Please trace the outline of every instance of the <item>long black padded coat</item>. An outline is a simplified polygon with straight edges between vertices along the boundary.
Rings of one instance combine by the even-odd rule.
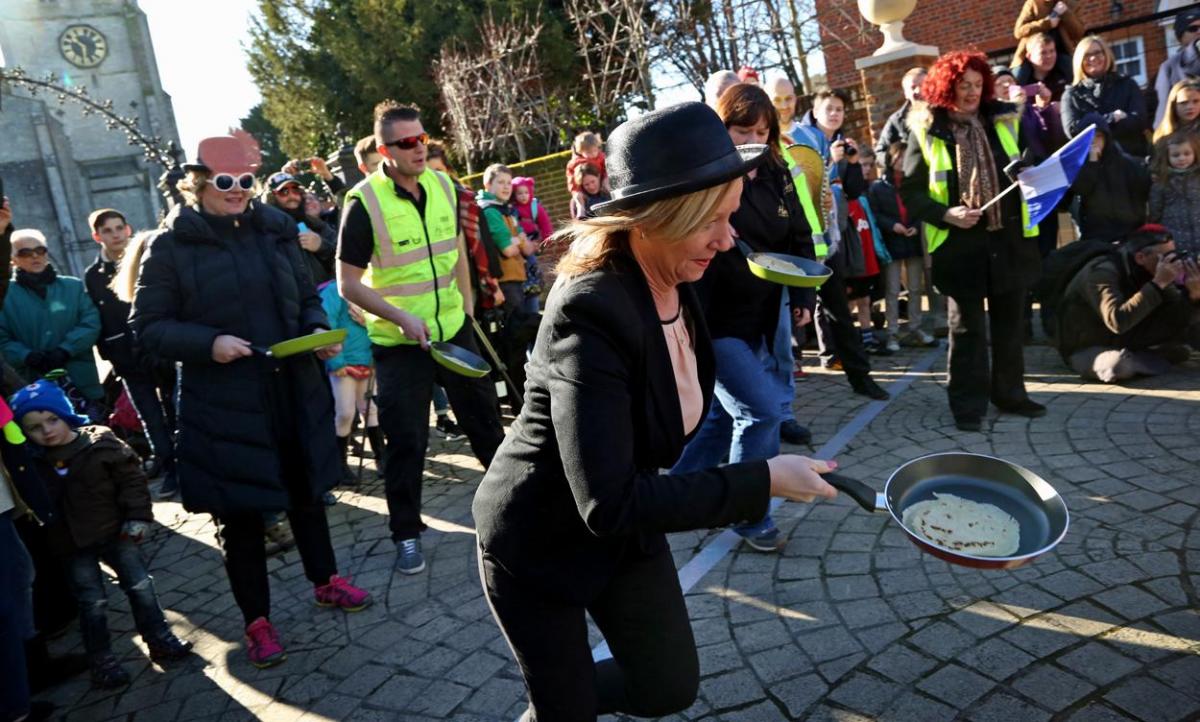
[[[220,218],[221,233],[193,208],[179,205],[164,220],[164,230],[149,240],[142,258],[130,322],[140,346],[160,358],[181,362],[177,393],[179,434],[177,439],[178,471],[184,507],[193,512],[224,513],[288,508],[290,487],[315,498],[335,484],[341,468],[334,434],[332,393],[321,362],[312,353],[271,361],[257,354],[224,364],[211,360],[213,339],[224,333],[250,340],[265,327],[273,327],[282,338],[258,340],[265,344],[327,328],[328,321],[301,254],[295,222],[279,210],[254,202],[242,216]],[[248,300],[244,276],[248,253],[256,250],[273,273],[270,280],[274,309]],[[280,432],[271,425],[291,421],[297,448],[279,448]],[[292,396],[281,405],[271,392],[281,387],[270,374],[287,374]],[[281,468],[285,454],[294,472],[300,471],[307,479],[285,478]],[[290,408],[289,416],[280,420],[279,407]],[[269,320],[254,314],[279,314]]]

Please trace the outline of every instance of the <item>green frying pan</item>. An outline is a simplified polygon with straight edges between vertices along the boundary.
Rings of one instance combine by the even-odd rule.
[[[250,347],[255,351],[274,358],[284,358],[316,350],[320,348],[342,343],[348,334],[346,328],[327,331],[322,331],[290,339],[274,344],[269,347],[254,346]]]
[[[430,344],[430,351],[435,362],[452,372],[471,378],[481,378],[491,373],[492,368],[484,359],[462,347],[446,342],[435,342]]]
[[[760,252],[748,254],[747,259],[751,274],[768,281],[788,286],[813,288],[820,287],[833,273],[828,267],[815,261],[797,256],[775,253]]]

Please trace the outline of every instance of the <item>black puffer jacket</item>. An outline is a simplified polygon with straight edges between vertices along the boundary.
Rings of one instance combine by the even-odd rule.
[[[307,474],[307,490],[315,497],[335,484],[340,468],[333,428],[333,406],[330,388],[321,363],[310,353],[275,362],[258,355],[223,364],[211,360],[212,343],[219,334],[233,334],[262,346],[329,326],[303,259],[294,221],[278,210],[255,202],[242,216],[211,219],[186,206],[176,207],[164,222],[165,229],[149,241],[142,261],[130,322],[138,342],[153,355],[182,363],[178,395],[178,471],[185,508],[194,512],[284,509],[290,501],[281,470],[283,455],[291,455]],[[267,280],[272,306],[253,302],[262,295],[261,278],[247,274],[247,267],[268,268],[274,273]],[[295,436],[300,448],[280,448],[280,436]],[[292,393],[282,402],[276,397],[282,378]],[[289,408],[292,417],[280,420],[277,408]],[[264,328],[277,338],[263,338]],[[288,423],[295,427],[281,430],[277,425]]]
[[[969,230],[948,225],[943,219],[947,206],[932,199],[929,194],[929,171],[919,142],[911,142],[906,151],[901,195],[913,221],[920,221],[949,230],[948,238],[931,256],[933,282],[940,292],[953,297],[975,298],[1002,294],[1030,287],[1040,275],[1041,264],[1037,238],[1024,237],[1019,193],[1009,193],[1000,201],[1002,229],[992,232],[986,231],[986,221],[982,220]],[[924,103],[917,103],[909,117],[909,128],[915,135],[921,130],[944,141],[951,159],[956,159],[956,143],[947,110],[940,108],[931,109]],[[1007,184],[1003,171],[1009,160],[993,127],[997,119],[1016,120],[1017,108],[1012,104],[993,101],[981,107],[980,112],[1002,188]],[[956,168],[948,174],[950,206],[957,205],[961,195]]]
[[[96,261],[85,271],[84,280],[87,292],[100,313],[101,333],[96,345],[101,357],[112,364],[118,375],[124,377],[136,369],[136,359],[131,332],[128,325],[130,305],[120,300],[109,286],[116,272],[116,264],[98,255]]]

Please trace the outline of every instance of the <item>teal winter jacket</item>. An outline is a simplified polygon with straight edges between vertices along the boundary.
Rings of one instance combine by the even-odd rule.
[[[65,367],[74,384],[86,398],[96,400],[103,397],[93,351],[101,330],[99,313],[87,293],[83,281],[74,277],[60,275],[46,287],[45,299],[18,283],[12,282],[0,313],[0,350],[8,364],[27,381],[32,382],[38,375],[25,367],[24,362],[29,353],[63,348],[71,355]]]
[[[371,344],[364,326],[354,321],[350,316],[347,302],[340,296],[336,282],[332,281],[320,287],[322,305],[329,320],[329,326],[332,331],[341,328],[347,329],[347,336],[343,344],[342,353],[325,361],[327,372],[332,373],[348,365],[372,366]]]

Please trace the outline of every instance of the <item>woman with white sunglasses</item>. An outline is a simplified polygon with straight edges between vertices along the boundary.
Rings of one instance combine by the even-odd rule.
[[[261,352],[273,343],[327,329],[329,324],[301,255],[295,222],[282,212],[252,199],[260,156],[256,142],[243,134],[204,139],[179,188],[187,203],[172,210],[159,233],[146,243],[135,288],[130,322],[138,342],[152,355],[181,363],[176,399],[178,406],[178,475],[185,509],[213,514],[221,524],[220,537],[232,591],[245,619],[247,650],[251,663],[266,668],[287,658],[271,621],[262,513],[286,510],[317,605],[358,612],[371,602],[370,595],[338,575],[321,496],[341,479],[341,459],[334,434],[332,397],[321,361],[340,352],[340,344],[280,360]]]

